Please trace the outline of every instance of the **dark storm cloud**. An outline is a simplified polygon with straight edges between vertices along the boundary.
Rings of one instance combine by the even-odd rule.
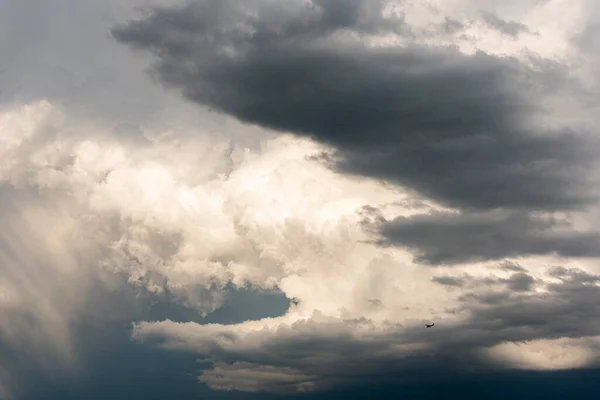
[[[595,201],[591,172],[597,152],[589,136],[571,130],[538,126],[528,118],[538,111],[539,100],[548,94],[570,88],[564,70],[539,62],[540,71],[533,71],[513,59],[496,57],[480,53],[470,56],[453,49],[412,45],[390,48],[366,46],[346,33],[373,33],[410,31],[400,16],[389,20],[381,15],[383,2],[359,1],[346,2],[321,0],[309,7],[303,2],[263,1],[196,1],[180,7],[154,9],[147,17],[115,28],[112,33],[118,40],[140,50],[152,52],[155,57],[154,73],[167,85],[180,89],[187,98],[201,105],[232,115],[245,122],[314,138],[335,148],[335,154],[328,158],[339,171],[388,180],[408,186],[424,195],[453,206],[477,209],[508,207],[527,209],[573,209]]]
[[[454,213],[438,212],[429,214],[406,217],[399,217],[390,221],[380,221],[376,223],[381,243],[405,247],[414,253],[417,261],[432,264],[449,264],[500,259],[525,255],[535,255],[556,254],[567,257],[600,257],[600,232],[577,232],[570,230],[558,230],[554,228],[565,228],[560,223],[551,219],[536,217],[523,213],[492,212],[488,213]]]
[[[523,33],[529,33],[528,27],[524,24],[513,21],[507,21],[501,18],[494,14],[488,13],[482,13],[482,18],[485,23],[491,28],[495,29],[502,33],[514,38]]]

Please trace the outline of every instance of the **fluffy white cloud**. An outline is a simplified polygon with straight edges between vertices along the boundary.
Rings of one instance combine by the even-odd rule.
[[[41,102],[7,113],[4,118],[18,121],[2,131],[18,143],[9,149],[15,162],[3,168],[16,188],[29,185],[43,189],[46,196],[70,202],[76,210],[63,225],[80,230],[81,239],[100,247],[107,246],[114,250],[103,261],[104,267],[128,273],[132,280],[145,281],[151,290],[162,290],[153,280],[159,276],[171,290],[184,292],[196,286],[223,285],[228,282],[241,286],[247,283],[262,288],[280,287],[288,296],[302,298],[301,309],[309,313],[316,309],[339,315],[341,308],[370,307],[369,299],[386,297],[379,284],[394,261],[388,257],[383,259],[380,251],[369,243],[360,243],[365,239],[357,212],[364,204],[386,204],[402,198],[400,193],[374,183],[338,176],[306,158],[320,149],[308,142],[286,137],[267,142],[259,153],[202,138],[157,137],[146,147],[125,147],[112,138],[75,140],[71,137],[46,134],[50,128],[45,122],[52,113],[49,103]],[[103,218],[110,222],[95,233]],[[39,144],[34,152],[29,145],[30,141]],[[372,282],[364,288],[359,282]]]

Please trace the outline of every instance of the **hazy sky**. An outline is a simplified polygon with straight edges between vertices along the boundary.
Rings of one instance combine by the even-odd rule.
[[[600,131],[600,2],[587,0],[0,0],[0,400],[113,399],[415,398],[504,399],[597,398],[600,361]]]

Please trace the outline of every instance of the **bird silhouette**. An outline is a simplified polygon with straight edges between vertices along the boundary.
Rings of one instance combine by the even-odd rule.
[[[434,323],[433,323],[430,325],[426,324],[426,328],[429,328],[434,326]]]

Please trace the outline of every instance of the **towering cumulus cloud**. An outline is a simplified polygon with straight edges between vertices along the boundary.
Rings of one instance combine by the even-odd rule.
[[[98,59],[115,61],[73,70],[80,59],[67,62],[48,56],[48,81],[27,87],[20,98],[6,79],[10,102],[0,104],[0,377],[0,399],[203,397],[288,396],[360,398],[368,389],[379,388],[365,397],[400,396],[423,398],[417,388],[550,371],[594,369],[600,364],[600,241],[598,200],[600,145],[597,123],[600,55],[594,36],[598,25],[597,6],[585,0],[430,1],[336,0],[218,0],[154,1],[137,15],[121,2],[85,0],[73,8],[97,33]],[[27,6],[4,5],[5,12],[29,14]],[[3,76],[19,70],[15,51]],[[58,75],[72,83],[59,90],[52,85]],[[145,81],[138,63],[147,63],[152,81]],[[60,19],[56,32],[70,32],[69,22]],[[90,16],[101,8],[103,17]]]

